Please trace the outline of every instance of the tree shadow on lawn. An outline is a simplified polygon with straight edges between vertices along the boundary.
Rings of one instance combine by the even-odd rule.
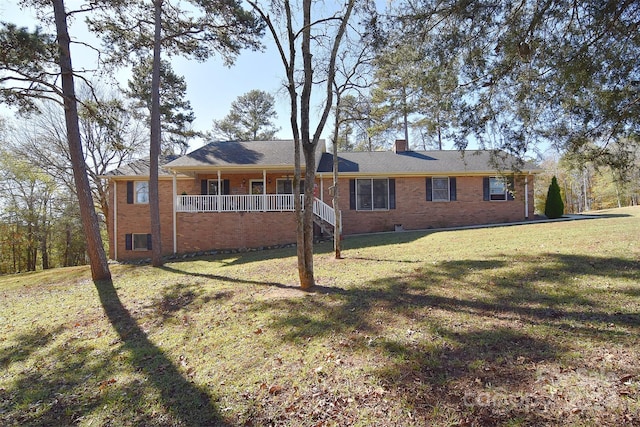
[[[34,366],[26,369],[14,378],[11,388],[0,389],[0,425],[11,425],[50,426],[57,425],[75,425],[86,415],[104,404],[97,387],[92,379],[97,373],[107,369],[106,362],[97,362],[90,356],[94,349],[71,342],[48,349],[42,359],[34,362]]]
[[[188,275],[190,276],[231,283],[239,284],[256,285],[274,287],[286,289],[299,289],[299,287],[289,285],[277,282],[273,282],[250,280],[235,278],[227,276],[205,273],[190,272],[165,265],[159,268],[171,273]]]
[[[13,345],[0,349],[0,369],[7,369],[11,363],[21,362],[26,360],[35,352],[48,345],[64,327],[60,326],[50,331],[42,327],[38,327],[31,331],[22,334],[12,339]]]
[[[216,262],[220,262],[225,265],[234,266],[251,263],[257,261],[261,261],[267,258],[270,260],[289,258],[296,256],[296,249],[293,245],[292,247],[261,249],[263,250],[238,250],[228,251],[222,250],[214,255],[210,255],[184,254],[168,260],[171,264],[178,264],[184,262],[191,262],[198,260]],[[369,248],[382,246],[403,244],[411,242],[436,232],[437,231],[420,230],[416,231],[407,231],[399,233],[392,232],[377,234],[346,236],[343,250],[348,249]],[[332,240],[327,240],[314,244],[314,255],[323,255],[333,253],[334,249]],[[412,261],[394,261],[395,262],[414,262]],[[390,260],[379,260],[382,261],[392,261]]]
[[[619,304],[615,296],[603,301],[602,289],[572,288],[577,276],[591,276],[638,283],[640,263],[624,259],[546,253],[543,258],[515,257],[512,261],[520,265],[509,269],[511,261],[497,260],[462,260],[430,265],[392,277],[383,277],[354,288],[317,287],[317,297],[292,300],[264,301],[253,305],[252,310],[275,312],[271,325],[285,341],[298,342],[324,337],[350,337],[349,351],[370,354],[382,354],[385,365],[375,368],[375,374],[400,401],[408,402],[414,414],[428,419],[436,409],[448,408],[480,425],[494,425],[518,419],[535,424],[562,422],[562,415],[545,413],[546,397],[530,395],[531,390],[546,390],[537,370],[540,365],[562,366],[568,353],[575,352],[572,342],[591,342],[595,349],[626,346],[633,355],[638,353],[637,337],[640,332],[637,294],[627,287],[620,289],[629,304]],[[395,321],[407,328],[424,331],[424,340],[402,334],[407,330],[387,323]],[[569,355],[592,370],[597,365],[585,355]],[[484,402],[487,389],[501,392],[491,395],[494,404]]]
[[[86,325],[62,325],[50,328],[39,327],[28,333],[10,338],[12,342],[0,349],[0,368],[12,369],[11,387],[0,388],[0,425],[27,425],[38,426],[73,425],[81,423],[89,417],[104,417],[98,422],[104,425],[151,425],[222,426],[227,425],[208,392],[191,383],[175,365],[146,335],[119,298],[112,281],[95,283],[106,316],[120,339],[107,345],[95,346],[93,339],[102,335],[102,331],[92,329]],[[172,288],[159,302],[161,309],[168,311],[168,315],[181,306],[193,303],[192,295]],[[149,406],[156,404],[161,408],[157,413]],[[204,304],[208,301],[206,297],[198,299]],[[90,319],[85,322],[90,325],[94,320]],[[121,366],[125,367],[126,372],[121,372]]]
[[[170,359],[153,343],[149,340],[144,332],[121,302],[111,281],[97,283],[100,300],[107,316],[123,343],[123,350],[128,350],[131,355],[131,363],[136,370],[143,373],[146,378],[153,386],[159,395],[162,405],[179,424],[190,426],[201,426],[205,425],[220,426],[226,425],[219,411],[211,402],[212,398],[207,392],[186,379]]]

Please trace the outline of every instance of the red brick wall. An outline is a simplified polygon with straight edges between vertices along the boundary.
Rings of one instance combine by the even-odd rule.
[[[117,236],[113,235],[113,222],[108,226],[110,248],[109,252],[111,259],[115,257],[114,248],[117,243],[117,259],[134,259],[147,258],[151,257],[151,251],[143,250],[125,250],[125,234],[147,234],[151,232],[149,204],[127,204],[127,194],[126,181],[118,181],[116,190],[118,207],[117,212]],[[173,209],[172,205],[173,181],[164,179],[159,182],[161,228],[162,236],[162,254],[173,254],[173,219],[172,215]],[[193,184],[192,180],[185,181],[177,181],[178,195]],[[113,219],[113,190],[114,184],[112,180],[110,187],[110,214]]]
[[[177,252],[181,253],[236,248],[251,248],[292,243],[296,241],[295,217],[293,212],[241,213],[177,213]],[[126,195],[126,181],[117,181],[117,237],[113,231],[113,221],[108,225],[110,258],[116,258],[114,247],[117,243],[117,259],[122,260],[144,259],[151,257],[151,251],[141,250],[125,250],[125,234],[147,234],[151,231],[149,208],[148,204],[127,204]],[[163,255],[173,254],[173,229],[172,204],[173,184],[171,180],[161,180],[159,188],[160,198],[160,208]],[[232,194],[248,194],[249,181],[253,179],[262,180],[262,174],[243,176],[228,176]],[[201,194],[200,179],[217,179],[215,175],[205,176],[192,180],[177,180],[177,194],[184,192],[191,195]],[[114,182],[110,183],[110,216],[114,219],[113,206]],[[267,184],[267,193],[276,193],[276,178],[272,178],[272,182]]]
[[[217,249],[244,248],[252,248],[292,243],[296,242],[296,226],[294,212],[243,212],[239,213],[227,212],[220,213],[178,213],[178,223],[177,232],[178,252],[193,252]]]
[[[405,230],[449,227],[481,224],[515,222],[525,220],[524,182],[522,178],[516,180],[514,201],[483,201],[483,176],[456,177],[457,201],[439,202],[426,201],[426,186],[425,177],[417,177],[395,178],[396,194],[396,209],[381,211],[363,211],[349,210],[349,179],[343,179],[339,181],[341,197],[340,201],[343,223],[343,235],[387,231],[394,231],[396,223],[402,226]],[[533,176],[529,176],[528,192],[529,196],[528,217],[532,219],[534,214],[533,191]],[[324,179],[323,185],[325,202],[331,205],[331,196],[327,193],[332,181]]]
[[[524,183],[522,177],[516,180],[515,201],[483,201],[483,176],[457,177],[457,200],[450,202],[426,202],[425,177],[413,177],[395,178],[396,192],[396,209],[384,211],[357,211],[349,209],[349,179],[340,179],[340,185],[344,235],[394,230],[396,224],[401,224],[405,230],[435,228],[480,224],[512,222],[525,220]],[[291,243],[295,242],[295,218],[293,212],[241,213],[177,213],[177,252],[181,253],[234,248],[250,248]],[[131,233],[150,233],[149,205],[126,204],[126,181],[118,181],[117,188],[118,209],[117,214],[117,235],[115,239],[119,260],[146,258],[152,256],[150,251],[126,251],[125,246],[125,235]],[[173,253],[172,180],[160,180],[160,201],[163,254],[168,255]],[[262,179],[261,173],[254,176],[228,175],[232,194],[247,194],[250,179]],[[177,181],[177,193],[200,194],[200,179],[216,179],[215,175]],[[534,217],[533,191],[533,176],[529,176],[529,219]],[[329,190],[331,179],[325,178],[321,185],[325,202],[331,205]],[[111,258],[115,258],[113,222],[108,225]],[[276,193],[276,178],[272,177],[271,184],[267,183],[267,193]],[[113,184],[112,180],[110,201],[111,217],[113,219]]]

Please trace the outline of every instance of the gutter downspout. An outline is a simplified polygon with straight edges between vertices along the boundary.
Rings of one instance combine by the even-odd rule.
[[[173,254],[175,255],[177,252],[177,180],[175,171],[174,170],[172,179],[173,191],[173,202],[172,206],[173,214]]]
[[[118,260],[118,243],[117,220],[117,181],[113,179],[113,234],[114,256],[114,260]]]

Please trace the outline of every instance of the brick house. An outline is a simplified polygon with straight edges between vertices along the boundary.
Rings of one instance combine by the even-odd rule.
[[[342,153],[338,154],[343,235],[388,231],[436,228],[522,221],[533,218],[534,177],[540,170],[534,165],[526,163],[514,174],[514,159],[484,150],[472,151],[407,151],[405,141],[397,141],[393,151]],[[182,157],[160,158],[159,189],[163,253],[167,255],[183,253],[238,248],[254,248],[286,244],[296,242],[292,180],[293,174],[293,144],[291,140],[242,142],[213,142]],[[150,257],[150,222],[148,202],[149,160],[139,160],[107,174],[110,192],[110,221],[108,228],[111,258],[119,261]],[[320,141],[316,159],[314,216],[323,227],[316,230],[331,230],[335,221],[330,194],[333,183],[333,155],[324,151],[324,141]],[[302,174],[308,167],[303,161]]]

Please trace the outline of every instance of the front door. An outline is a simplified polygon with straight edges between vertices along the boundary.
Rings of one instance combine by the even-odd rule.
[[[251,180],[249,189],[252,196],[257,196],[251,198],[250,206],[250,210],[255,211],[259,211],[263,210],[263,201],[264,203],[263,197],[256,197],[264,195],[264,182],[261,180]]]

